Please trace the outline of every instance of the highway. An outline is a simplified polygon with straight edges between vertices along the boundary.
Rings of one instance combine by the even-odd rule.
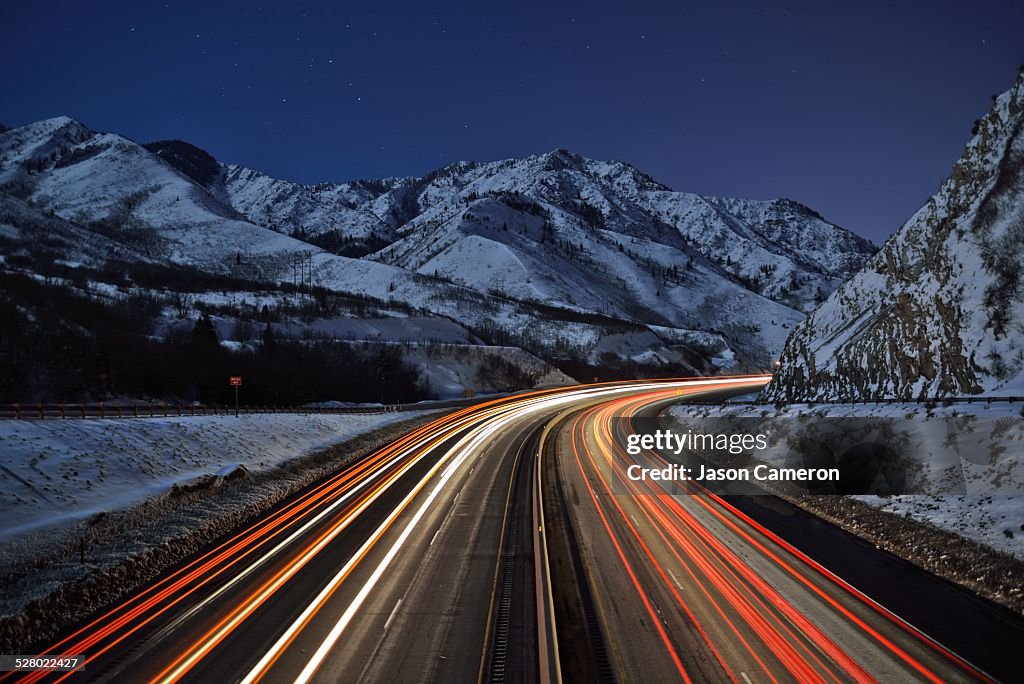
[[[688,494],[668,495],[657,482],[629,480],[628,466],[664,467],[669,461],[650,451],[631,457],[621,448],[629,423],[619,419],[635,415],[674,398],[674,390],[662,390],[639,397],[623,397],[563,416],[567,429],[553,432],[557,473],[568,507],[614,678],[619,681],[771,682],[880,681],[985,681],[989,676],[899,618],[728,502],[691,482]],[[1011,645],[1014,632],[1005,632],[1000,641]],[[958,620],[954,613],[944,616],[949,623]],[[1022,635],[1019,619],[1011,628]]]
[[[657,453],[630,457],[617,447],[613,430],[629,429],[618,417],[638,415],[690,396],[749,392],[767,381],[766,375],[690,381],[611,383],[513,395],[455,410],[301,492],[36,652],[85,656],[85,669],[71,673],[5,673],[0,682],[379,682],[734,681],[984,681],[987,675],[894,616],[739,510],[711,494],[674,496],[622,478],[627,464],[660,462]]]
[[[559,410],[578,403],[647,392],[659,385],[635,383],[535,392],[494,400],[456,411],[421,428],[276,507],[267,514],[77,628],[54,644],[40,646],[39,652],[85,656],[85,669],[72,673],[10,673],[0,681],[219,681],[476,681],[490,664],[490,647],[499,565],[509,555],[504,535],[512,505],[516,468],[522,463],[528,435]],[[519,644],[530,642],[536,622],[532,604],[517,590],[516,612],[503,622]],[[532,649],[517,648],[503,660],[511,676],[535,677]],[[529,507],[515,506],[520,557],[529,549]],[[526,580],[531,569],[521,559],[511,568]]]

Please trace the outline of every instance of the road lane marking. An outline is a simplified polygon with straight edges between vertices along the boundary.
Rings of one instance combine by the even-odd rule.
[[[393,621],[404,599],[400,598],[395,605],[388,619],[385,624],[384,628],[384,632],[387,632]]]
[[[574,403],[585,397],[604,397],[652,389],[664,389],[667,383],[638,383],[625,386],[591,388],[533,399],[486,416],[476,416],[469,421],[476,420],[483,424],[472,430],[447,452],[370,538],[284,633],[242,681],[247,684],[261,678],[294,636],[321,607],[333,591],[364,556],[404,509],[453,454],[459,454],[444,470],[440,481],[385,555],[369,579],[362,587],[347,609],[333,627],[295,681],[306,682],[314,675],[385,570],[453,474],[485,440],[514,419],[521,418],[543,410]],[[732,380],[712,379],[679,383],[687,386],[725,384]]]

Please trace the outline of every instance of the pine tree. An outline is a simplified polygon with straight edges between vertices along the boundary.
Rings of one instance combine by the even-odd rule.
[[[262,339],[262,349],[264,353],[271,353],[276,347],[276,337],[273,328],[269,322],[268,322],[262,334],[261,341]]]
[[[214,325],[208,314],[203,314],[197,321],[193,331],[193,341],[197,344],[203,346],[217,346],[220,342]]]

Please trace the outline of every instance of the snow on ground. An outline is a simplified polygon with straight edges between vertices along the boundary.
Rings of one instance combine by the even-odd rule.
[[[417,342],[474,343],[475,337],[462,326],[447,319],[416,316],[393,316],[388,318],[365,318],[339,317],[315,321],[307,327],[315,332],[342,339],[367,340],[380,339],[398,341],[408,340]]]
[[[453,280],[484,289],[491,288],[523,299],[542,298],[542,293],[530,284],[530,274],[514,251],[502,243],[476,235],[470,235],[457,241],[424,263],[417,271],[423,274],[437,273]]]
[[[455,345],[447,345],[442,349],[412,348],[407,352],[406,361],[416,367],[422,384],[435,396],[441,399],[461,398],[466,390],[472,390],[476,395],[522,389],[522,385],[538,387],[571,385],[577,382],[545,361],[521,349],[514,347]]]
[[[766,418],[773,421],[805,421],[809,418],[892,418],[909,438],[905,444],[907,454],[922,462],[931,495],[907,494],[886,496],[862,495],[854,498],[885,511],[925,522],[1024,560],[1024,422],[1020,403],[930,405],[915,403],[892,404],[826,405],[791,404],[777,409],[774,405],[676,406],[668,414],[690,426],[704,419],[725,418]],[[771,462],[782,458],[787,454],[780,452],[760,457]],[[951,463],[957,477],[949,478]]]
[[[290,459],[308,454],[420,413],[400,412],[375,414],[291,414],[90,420],[0,421],[0,540],[9,540],[47,526],[77,521],[95,514],[132,504],[204,475],[222,475],[241,465],[251,471],[271,468]]]

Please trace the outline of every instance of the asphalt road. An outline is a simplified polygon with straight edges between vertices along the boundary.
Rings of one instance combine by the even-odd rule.
[[[39,653],[84,655],[85,669],[72,673],[15,673],[0,677],[1,681],[198,682],[272,681],[471,682],[494,674],[496,625],[501,627],[499,669],[507,681],[531,681],[537,677],[531,522],[528,496],[532,459],[526,446],[539,425],[567,406],[655,388],[650,383],[610,385],[539,392],[497,399],[455,411],[302,492],[144,588],[86,621],[54,644],[40,646]]]
[[[809,533],[768,527],[751,514],[707,493],[672,497],[622,477],[629,462],[659,463],[657,453],[628,456],[614,444],[630,423],[615,418],[652,410],[687,394],[749,391],[765,378],[697,382],[611,384],[504,397],[455,411],[307,489],[76,628],[55,643],[40,645],[38,653],[84,655],[87,669],[73,673],[10,673],[0,681],[179,682],[550,682],[610,678],[620,681],[964,681],[984,679],[987,675],[885,609],[825,568],[788,539]],[[601,648],[601,662],[587,669],[584,654],[563,652],[572,643]],[[565,597],[585,595],[586,609],[565,622]],[[569,556],[551,550],[559,533],[576,544]],[[556,486],[559,506],[539,493]],[[841,547],[853,543],[841,537],[825,537]]]
[[[883,681],[984,681],[988,675],[887,610],[793,545],[723,499],[693,486],[688,494],[670,496],[654,482],[630,481],[626,475],[628,465],[663,466],[667,461],[651,451],[630,457],[621,446],[628,421],[617,420],[658,404],[656,397],[620,398],[571,415],[557,438],[558,473],[570,508],[575,533],[618,681]],[[891,583],[903,582],[902,591],[915,591],[913,579],[892,575]],[[957,613],[947,613],[944,620],[955,626]],[[946,583],[945,593],[962,593]],[[833,535],[834,544],[852,543]]]

